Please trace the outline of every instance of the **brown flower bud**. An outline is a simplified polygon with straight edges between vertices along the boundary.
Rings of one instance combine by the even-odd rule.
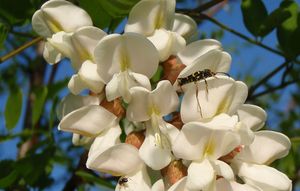
[[[241,145],[237,147],[232,151],[226,155],[223,156],[218,159],[221,160],[229,164],[230,164],[232,159],[239,153],[242,151],[243,147],[242,145]]]
[[[166,181],[171,185],[175,184],[178,181],[185,176],[187,176],[187,167],[183,164],[181,160],[174,160],[166,167],[161,170],[161,173],[164,178],[165,176]]]
[[[125,143],[130,144],[134,146],[138,149],[140,148],[143,143],[145,138],[144,131],[140,131],[138,132],[132,132],[129,134],[127,136],[125,140]]]
[[[167,60],[162,63],[162,67],[163,67],[164,74],[162,78],[162,79],[167,80],[169,80],[173,85],[176,80],[179,74],[186,66],[183,64],[178,62],[176,56],[170,56]]]
[[[106,98],[102,100],[100,104],[103,107],[118,117],[122,117],[125,116],[125,110],[122,105],[121,99],[119,98],[118,98],[114,100],[109,102]]]
[[[180,113],[179,112],[175,112],[174,111],[173,116],[172,120],[168,123],[170,123],[176,127],[177,129],[181,130],[183,125],[183,123],[181,119]]]

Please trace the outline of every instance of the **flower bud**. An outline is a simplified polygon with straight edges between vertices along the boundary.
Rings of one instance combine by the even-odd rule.
[[[134,146],[138,149],[140,148],[143,143],[145,138],[144,131],[140,131],[138,132],[131,132],[131,133],[127,135],[125,142],[125,143],[130,144]]]
[[[162,63],[162,67],[163,67],[164,74],[162,78],[162,79],[167,80],[169,80],[173,85],[176,80],[179,74],[186,66],[183,64],[177,62],[177,58],[174,56],[170,56],[167,60]]]
[[[118,98],[114,100],[109,102],[109,101],[106,100],[108,99],[101,100],[103,101],[99,104],[103,107],[118,117],[123,117],[125,115],[125,111],[122,105],[121,100],[122,99]]]
[[[176,182],[185,176],[187,176],[187,167],[183,164],[181,160],[174,160],[167,166],[161,170],[161,173],[164,178],[165,176],[166,181],[171,185],[175,184]]]

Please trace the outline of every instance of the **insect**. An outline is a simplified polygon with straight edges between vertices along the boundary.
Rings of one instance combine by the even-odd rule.
[[[119,179],[118,184],[121,186],[126,186],[127,181],[128,183],[128,178],[124,177],[123,177]]]
[[[208,96],[208,84],[206,80],[206,78],[213,77],[217,78],[216,75],[219,74],[223,74],[229,77],[230,77],[230,75],[224,72],[214,72],[209,69],[203,69],[205,70],[198,71],[186,77],[182,78],[177,78],[178,84],[180,87],[186,84],[193,82],[196,84],[196,96],[198,108],[200,112],[201,117],[203,117],[201,107],[198,98],[198,87],[196,83],[198,81],[204,80],[206,87],[206,93]]]

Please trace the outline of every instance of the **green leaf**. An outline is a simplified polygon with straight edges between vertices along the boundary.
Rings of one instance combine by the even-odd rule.
[[[93,183],[103,186],[110,188],[115,188],[115,186],[108,182],[107,181],[95,176],[92,174],[85,171],[80,170],[75,173],[78,177],[79,176],[84,179],[84,181],[91,183]]]
[[[279,8],[275,10],[264,20],[264,21],[260,27],[259,32],[259,36],[265,36],[271,32],[277,27],[278,27],[287,19],[291,16],[290,12],[287,11],[280,8]]]
[[[46,86],[42,86],[44,87],[39,87],[34,89],[33,92],[34,99],[32,109],[32,124],[35,125],[38,121],[42,113],[44,104],[47,96],[48,90]]]
[[[0,22],[0,50],[2,49],[5,41],[8,34],[9,30],[8,26],[3,23]]]
[[[19,120],[21,114],[22,108],[22,93],[21,89],[18,88],[13,91],[12,89],[11,91],[6,104],[5,111],[6,128],[9,130],[13,129],[15,127]]]
[[[285,53],[285,54],[291,58],[293,58],[297,56],[300,52],[300,42],[299,44],[300,36],[300,31],[299,20],[300,18],[298,17],[299,13],[299,7],[297,3],[295,1],[291,0],[286,0],[281,3],[280,8],[285,11],[289,12],[291,16],[287,19],[278,27],[277,34],[278,41],[281,48]]]
[[[6,188],[13,184],[16,180],[18,177],[18,172],[14,170],[13,170],[9,175],[5,177],[0,179],[0,188]]]
[[[261,0],[243,0],[241,4],[241,8],[243,16],[244,23],[249,32],[253,34],[255,36],[260,36],[259,30],[260,32],[260,27],[263,23],[263,22],[267,17],[268,15],[267,10],[264,4]]]

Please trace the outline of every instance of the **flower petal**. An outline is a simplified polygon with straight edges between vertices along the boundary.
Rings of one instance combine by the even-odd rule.
[[[259,165],[244,163],[238,163],[240,164],[235,164],[237,169],[237,173],[240,178],[247,184],[259,187],[263,190],[278,191],[290,191],[292,187],[292,183],[286,175],[275,169],[271,167],[263,165]]]
[[[107,84],[105,88],[106,97],[108,101],[111,101],[121,96],[121,95],[118,89],[120,81],[119,77],[120,75],[120,73],[116,74],[114,74],[112,78]]]
[[[228,180],[234,180],[234,174],[230,166],[226,163],[222,161],[218,160],[212,160],[214,161],[210,161],[212,166],[213,166],[214,170],[216,173],[216,175],[220,176]]]
[[[191,43],[183,50],[177,54],[178,57],[181,63],[188,66],[189,65],[196,59],[205,54],[211,50],[216,49],[221,50],[221,44],[219,41],[212,39],[206,39],[204,40],[199,40]]]
[[[166,30],[171,29],[173,23],[175,8],[175,0],[143,0],[136,4],[132,9],[129,15],[128,21],[125,27],[125,32],[134,32],[146,35],[147,36],[151,35],[154,31],[156,29],[163,28],[168,29]]]
[[[197,39],[198,32],[197,31],[197,25],[195,21],[190,17],[186,15],[178,13],[175,13],[174,22],[172,29],[172,31],[177,33],[185,38],[186,41],[190,42],[195,39]]]
[[[76,95],[77,95],[83,90],[86,88],[86,84],[80,77],[80,75],[76,74],[72,76],[68,84],[68,89],[69,87],[70,92]]]
[[[97,105],[91,105],[89,106],[85,106],[70,113],[63,118],[58,126],[59,130],[61,130],[75,133],[80,134],[84,136],[92,137],[96,136],[100,133],[105,129],[110,127],[117,123],[117,117],[102,107]]]
[[[179,104],[179,99],[177,94],[175,90],[171,84],[168,80],[163,80],[158,83],[156,89],[151,92],[150,95],[153,103],[159,110],[161,116],[164,116],[169,114],[177,109]]]
[[[208,188],[212,188],[214,186],[214,182],[216,178],[216,176],[213,168],[208,160],[204,160],[200,162],[192,162],[189,167],[188,170],[188,175],[187,179],[186,188],[190,190],[211,190]]]
[[[238,108],[237,113],[240,119],[240,121],[247,125],[250,128],[254,131],[256,131],[263,127],[265,123],[267,116],[266,112],[261,108],[255,105],[247,104],[243,104]]]
[[[241,144],[244,145],[250,145],[253,141],[255,136],[253,131],[247,126],[244,123],[240,122],[236,125],[235,130],[241,137]]]
[[[127,178],[127,182],[123,184],[118,183],[115,190],[118,191],[140,191],[150,191],[151,182],[145,165],[143,165],[140,169],[127,175],[120,178],[121,179]],[[120,180],[119,181],[120,183]]]
[[[243,161],[248,162],[259,164],[269,164],[273,162],[274,160],[285,157],[288,153],[291,146],[291,143],[288,137],[281,133],[276,132],[272,131],[258,131],[260,132],[255,132],[255,136],[254,140],[252,144],[244,148],[239,155],[236,156],[238,159]]]
[[[45,44],[43,52],[43,56],[46,61],[50,64],[55,64],[59,62],[63,57],[61,53],[52,46],[49,42],[45,42]]]
[[[167,190],[169,191],[181,191],[185,190],[187,178],[187,176],[186,176],[182,178],[174,184]]]
[[[103,38],[99,43],[95,49],[95,59],[98,66],[98,71],[100,75],[103,79],[105,83],[108,83],[114,74],[122,71],[129,70],[132,72],[143,74],[150,78],[154,75],[157,69],[159,60],[158,52],[152,43],[148,39],[141,35],[132,33],[126,33],[121,36],[116,34],[109,35]]]
[[[230,191],[264,191],[258,188],[253,187],[246,184],[240,184],[234,181],[227,181],[226,179],[222,178],[221,178],[217,180],[217,191],[225,191],[223,190]]]
[[[163,179],[160,179],[154,183],[151,189],[151,191],[165,191],[165,187],[164,184]]]
[[[86,146],[84,147],[89,148],[92,143],[94,139],[90,137],[81,136],[81,135],[74,133],[73,132],[72,141],[73,145],[78,146]]]
[[[171,55],[176,55],[177,53],[178,52],[185,48],[186,43],[184,38],[182,37],[178,34],[174,32],[168,31],[164,29],[155,30],[155,31],[153,35],[148,37],[149,40],[151,41],[158,51],[159,55],[159,59],[160,61],[164,61],[168,59]]]
[[[77,29],[83,26],[89,26],[93,25],[92,21],[90,17],[87,12],[80,8],[67,1],[63,0],[53,0],[47,2],[43,4],[39,12],[38,12],[33,16],[32,23],[33,29],[40,35],[45,37],[49,37],[49,32],[55,33],[61,31],[69,32],[73,32]]]
[[[185,124],[190,121],[200,121],[203,119],[211,118],[221,113],[226,113],[230,115],[234,114],[239,106],[245,102],[247,95],[247,87],[243,82],[235,81],[231,78],[224,76],[219,76],[216,79],[213,77],[206,79],[207,84],[203,81],[196,83],[196,86],[193,82],[185,92],[182,102],[181,107],[181,114],[182,120]],[[206,86],[208,91],[206,93]],[[198,97],[196,92],[198,91]],[[199,102],[196,102],[198,98]]]
[[[140,156],[147,165],[148,166],[154,170],[159,170],[165,167],[171,162],[172,156],[170,148],[164,148],[156,143],[155,136],[153,131],[152,128],[148,127],[146,131],[146,137],[142,145],[139,150],[139,154]],[[161,139],[163,139],[162,137],[161,135]]]
[[[86,84],[86,88],[97,94],[101,92],[103,90],[104,86],[103,80],[102,79],[97,72],[97,65],[93,63],[89,60],[86,60],[82,65],[78,73],[78,74],[82,80]]]
[[[142,87],[134,87],[130,89],[131,95],[131,100],[128,106],[126,113],[126,117],[131,121],[146,121],[150,119],[150,116],[148,112],[148,108],[150,104],[149,101],[149,95],[150,91]]]
[[[138,154],[138,149],[133,146],[128,144],[122,143],[111,147],[100,154],[96,156],[92,155],[93,157],[89,160],[87,162],[87,168],[101,172],[107,173],[111,174],[115,176],[122,176],[127,175],[135,171],[140,168],[143,163]]]
[[[61,120],[64,116],[73,111],[87,105],[99,105],[100,101],[99,97],[95,96],[81,96],[70,94],[67,95],[67,96],[63,98],[59,105],[58,104],[57,113],[58,119],[60,119]]]

